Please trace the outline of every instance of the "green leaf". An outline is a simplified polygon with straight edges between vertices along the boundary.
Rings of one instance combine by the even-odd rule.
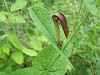
[[[31,17],[35,24],[36,26],[37,24],[37,26],[48,39],[52,44],[54,48],[55,46],[55,48],[58,52],[66,61],[70,66],[74,69],[73,65],[71,64],[69,60],[66,56],[59,48],[57,44],[56,34],[55,33],[53,21],[51,20],[50,13],[49,14],[48,9],[47,11],[44,7],[40,6],[32,6],[31,8],[30,6],[29,12]]]
[[[7,16],[9,15],[9,13],[5,11],[1,11],[3,12],[0,12],[0,14]]]
[[[72,51],[73,45],[70,43],[64,51],[67,57],[70,57],[72,55]]]
[[[49,10],[47,10],[41,6],[32,6],[29,10],[30,15],[36,26],[37,24],[38,27],[48,39],[49,40],[56,44],[57,38],[56,40],[56,35],[53,22],[50,16],[50,13],[47,11]]]
[[[29,12],[31,17],[35,24],[36,26],[37,24],[37,26],[47,38],[52,44],[58,52],[66,61],[70,66],[74,69],[73,65],[71,64],[69,60],[66,56],[59,48],[57,45],[57,41],[55,32],[54,27],[53,21],[51,20],[50,13],[49,14],[48,10],[41,6],[32,6],[31,8],[30,6]]]
[[[7,54],[8,56],[10,52],[10,50],[7,46],[3,46],[2,48],[3,52]]]
[[[100,0],[95,0],[96,4],[96,6],[100,6]]]
[[[7,54],[3,53],[0,48],[0,59],[3,59],[8,57]]]
[[[16,63],[21,65],[23,62],[24,58],[23,54],[19,51],[17,51],[13,52],[13,54],[11,56],[11,57]]]
[[[27,1],[25,0],[16,0],[16,2],[11,5],[11,9],[10,7],[11,12],[16,11],[20,9],[21,9],[27,5]]]
[[[15,14],[11,14],[11,21],[14,23],[26,23],[25,19],[20,15],[18,14],[13,13]],[[10,15],[9,18],[10,20]]]
[[[20,49],[21,47],[21,45],[19,39],[16,35],[17,34],[11,33],[7,36],[7,38],[16,48]]]
[[[45,36],[41,36],[36,39],[42,42],[48,42],[48,40]]]
[[[7,17],[6,19],[5,13],[4,15],[1,11],[0,14],[0,21],[1,21],[6,23]]]
[[[21,51],[27,55],[32,56],[37,56],[37,52],[31,49],[30,49],[23,47],[22,47]]]
[[[0,72],[0,75],[10,75],[5,72]]]
[[[97,8],[94,0],[84,0],[84,2],[86,6],[91,13],[91,14],[96,15],[97,13]]]
[[[29,68],[19,69],[10,73],[9,75],[34,75],[33,72],[33,68],[27,67]]]
[[[34,60],[33,69],[33,71],[34,75],[64,75],[65,73],[66,65],[66,61],[60,56],[58,56],[59,54],[56,50],[52,45],[49,45],[49,46],[43,49]]]
[[[72,69],[67,63],[66,69],[71,71]]]
[[[30,43],[29,43],[32,48],[39,51],[40,50],[42,50],[42,43],[40,41],[34,40],[35,41],[30,41]]]

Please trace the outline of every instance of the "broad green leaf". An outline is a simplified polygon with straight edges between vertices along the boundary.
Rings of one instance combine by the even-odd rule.
[[[52,45],[49,45],[49,46],[43,49],[34,60],[33,69],[33,71],[34,75],[64,75],[65,73],[66,65],[66,61],[60,56],[58,56],[59,54],[56,50]]]
[[[0,12],[0,21],[7,23],[6,22],[7,18],[6,17],[3,13]]]
[[[52,44],[56,49],[60,55],[64,58],[69,65],[74,69],[73,65],[71,64],[69,60],[63,52],[58,48],[57,43],[56,34],[55,33],[53,21],[51,19],[50,14],[48,10],[41,6],[32,6],[31,8],[30,6],[29,13],[30,15],[35,24],[36,26],[37,24],[37,26],[47,38]]]
[[[10,50],[7,46],[3,46],[2,48],[3,52],[7,54],[8,56],[10,52]]]
[[[33,72],[33,68],[27,67],[29,68],[19,69],[8,74],[11,75],[35,75]]]
[[[84,0],[84,2],[86,6],[91,13],[91,14],[96,15],[97,13],[97,8],[94,0]]]
[[[16,0],[15,3],[12,4],[10,10],[12,11],[10,12],[16,11],[20,9],[21,9],[27,5],[27,1],[25,0]]]
[[[47,10],[41,6],[32,6],[29,10],[30,15],[36,26],[37,24],[38,27],[48,39],[49,40],[56,44],[56,35],[53,22],[50,16],[50,13],[47,11],[49,10]]]
[[[11,56],[11,57],[16,63],[21,65],[23,62],[24,58],[23,54],[19,51],[17,51],[13,52],[13,54]]]
[[[10,75],[5,72],[0,72],[0,75]]]
[[[25,19],[20,15],[18,14],[13,13],[15,14],[11,14],[11,21],[14,23],[26,23]],[[9,18],[10,20],[10,15]]]
[[[20,49],[21,47],[21,45],[19,39],[16,35],[17,34],[11,33],[7,36],[7,37],[10,42],[17,48]]]
[[[33,41],[33,40],[29,42],[31,43],[29,43],[32,48],[39,51],[40,50],[42,50],[42,43],[39,41],[35,40]]]
[[[52,43],[55,48],[62,57],[66,60],[67,64],[69,64],[71,67],[72,68],[75,70],[75,69],[67,57],[56,45]]]
[[[32,56],[37,56],[37,52],[31,49],[30,49],[23,47],[22,47],[21,51],[27,55]]]
[[[71,42],[64,51],[67,57],[70,57],[72,53],[73,44],[72,46]]]

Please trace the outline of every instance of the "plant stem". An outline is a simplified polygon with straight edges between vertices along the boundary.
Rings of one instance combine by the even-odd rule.
[[[6,1],[4,0],[4,3],[8,12],[9,14],[10,12],[7,5]]]
[[[7,11],[9,14],[11,22],[11,24],[13,27],[14,33],[16,33],[16,31],[14,25],[12,25],[12,18],[8,7],[7,4],[6,0],[4,0],[4,3],[6,7]]]
[[[78,10],[81,10],[83,2],[83,0],[81,2],[80,9]]]
[[[66,42],[64,46],[62,46],[62,50],[64,51],[65,49],[71,41],[79,29],[83,24],[84,22],[88,17],[90,13],[90,11],[85,17],[83,20],[77,28],[76,30],[71,37],[67,43]]]

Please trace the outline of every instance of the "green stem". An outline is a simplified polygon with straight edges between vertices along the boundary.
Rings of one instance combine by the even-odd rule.
[[[85,17],[78,27],[77,28],[76,30],[71,37],[67,43],[64,43],[66,44],[62,46],[62,50],[64,51],[65,49],[71,41],[79,29],[83,24],[84,22],[88,17],[90,13],[90,11]]]
[[[7,5],[6,1],[4,0],[4,3],[8,12],[9,14],[10,12]]]
[[[81,10],[83,2],[83,0],[81,1],[80,10]]]
[[[16,31],[14,25],[12,25],[12,20],[10,12],[8,7],[7,4],[6,0],[4,0],[4,3],[6,7],[7,11],[9,14],[11,22],[11,24],[13,27],[14,33],[16,33]]]

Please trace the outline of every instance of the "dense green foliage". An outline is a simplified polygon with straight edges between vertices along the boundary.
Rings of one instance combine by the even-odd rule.
[[[100,1],[98,0],[7,0],[0,0],[0,52],[0,75],[91,75],[95,74],[100,75],[100,60],[99,62],[100,56],[100,27]],[[63,45],[61,46],[58,45],[57,40],[56,34],[53,21],[52,21],[51,17],[57,13],[58,12],[60,12],[64,14],[68,22],[69,28],[69,36],[67,40],[65,36],[61,26],[60,25],[61,38],[63,41]]]

